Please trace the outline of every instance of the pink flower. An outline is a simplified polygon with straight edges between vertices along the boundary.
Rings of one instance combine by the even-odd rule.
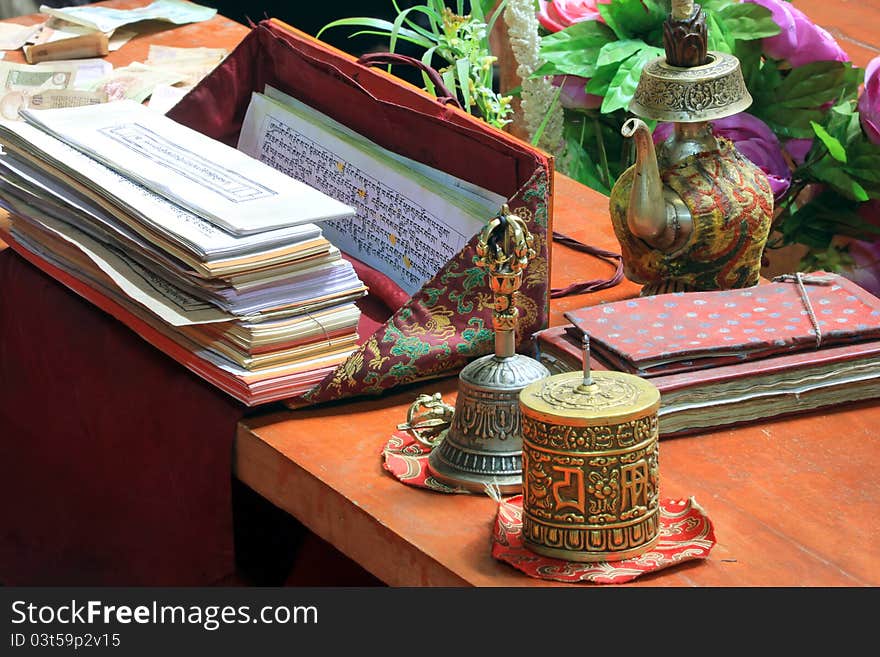
[[[864,88],[858,103],[861,124],[869,141],[876,145],[880,145],[880,55],[871,60],[866,68]]]
[[[575,23],[590,20],[602,21],[598,8],[598,4],[608,4],[612,0],[538,0],[539,8],[538,18],[540,25],[550,32],[558,32]]]
[[[556,75],[552,80],[552,85],[562,87],[559,97],[560,103],[564,108],[578,110],[598,109],[601,105],[603,101],[603,97],[587,93],[585,88],[590,79],[571,75]]]
[[[771,11],[773,19],[781,29],[781,33],[772,37],[764,38],[762,44],[765,54],[773,58],[788,61],[793,68],[819,61],[849,61],[849,57],[830,34],[824,29],[814,24],[803,12],[784,0],[743,0],[762,6]]]
[[[712,121],[713,132],[717,136],[726,138],[734,143],[738,151],[756,165],[766,174],[775,198],[779,199],[788,189],[791,183],[791,171],[784,158],[779,140],[769,127],[761,120],[745,112],[741,112],[735,115]],[[653,134],[654,143],[660,144],[673,132],[673,123],[659,123]]]

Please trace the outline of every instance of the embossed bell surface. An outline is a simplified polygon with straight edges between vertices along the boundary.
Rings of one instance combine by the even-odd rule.
[[[463,368],[459,376],[459,388],[451,424],[439,444],[430,454],[429,465],[436,478],[450,485],[482,493],[486,485],[494,485],[504,494],[520,492],[522,484],[522,426],[519,405],[519,393],[525,386],[549,376],[547,368],[536,360],[515,352],[515,334],[518,311],[512,299],[520,286],[525,265],[535,256],[531,236],[522,219],[509,213],[506,207],[484,230],[477,247],[477,266],[487,269],[495,303],[493,325],[495,332],[495,353],[476,359]]]
[[[576,371],[555,375],[525,387],[520,394],[523,430],[523,542],[529,549],[539,554],[579,562],[613,561],[637,556],[651,548],[659,537],[659,453],[658,426],[659,390],[647,380],[623,372],[600,371],[588,376]]]

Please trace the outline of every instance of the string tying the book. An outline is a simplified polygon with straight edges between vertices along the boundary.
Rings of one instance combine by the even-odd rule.
[[[830,346],[878,339],[880,335],[880,301],[844,277],[826,272],[813,272],[741,289],[663,294],[589,306],[564,313],[565,317],[583,332],[589,332],[594,353],[616,368],[643,376],[697,370],[724,364],[757,360],[785,353],[807,350],[823,351]],[[812,285],[808,296],[805,285]]]
[[[814,274],[803,275],[800,271],[794,274],[787,274],[774,277],[772,282],[796,282],[800,296],[803,302],[809,318],[814,330],[816,339],[816,349],[820,348],[822,343],[822,334],[820,326],[808,294],[805,284],[826,285],[830,285],[833,281],[832,277]]]

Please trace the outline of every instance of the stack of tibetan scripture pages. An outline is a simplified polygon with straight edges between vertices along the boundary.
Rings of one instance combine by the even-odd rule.
[[[360,311],[354,302],[367,292],[352,266],[324,236],[318,221],[344,221],[354,215],[354,209],[236,150],[189,129],[133,101],[120,101],[97,106],[21,112],[22,120],[0,123],[0,202],[11,214],[11,240],[23,246],[33,261],[120,318],[192,370],[249,406],[301,394],[326,376],[357,347]]]

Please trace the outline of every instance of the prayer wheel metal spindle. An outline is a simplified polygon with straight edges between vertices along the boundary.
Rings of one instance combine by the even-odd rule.
[[[523,520],[522,539],[527,548],[538,554],[578,562],[618,561],[643,554],[656,543],[659,535],[659,439],[658,426],[659,390],[648,381],[627,373],[608,371],[589,371],[589,342],[584,340],[584,371],[559,374],[527,386],[520,394],[523,429]]]
[[[522,485],[522,428],[519,406],[519,393],[527,385],[550,375],[549,370],[536,360],[515,352],[518,317],[515,296],[521,285],[524,269],[535,256],[532,237],[522,219],[509,211],[505,204],[500,215],[494,218],[483,230],[477,245],[476,265],[487,271],[494,298],[493,326],[495,333],[495,352],[472,361],[460,371],[458,392],[452,421],[441,442],[430,454],[429,463],[436,478],[450,485],[484,493],[486,485],[496,486],[502,494],[518,493]]]

